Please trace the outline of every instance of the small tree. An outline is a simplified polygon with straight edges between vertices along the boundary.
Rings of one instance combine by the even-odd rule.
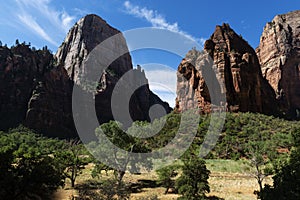
[[[60,141],[41,137],[33,133],[28,129],[19,126],[19,128],[12,130],[8,134],[0,133],[0,199],[12,199],[16,200],[27,199],[43,199],[47,198],[49,194],[64,184],[64,177],[59,168],[59,164],[56,159],[51,156],[53,152],[51,148],[43,148],[50,143],[54,145],[60,146]]]
[[[205,193],[208,193],[210,190],[208,182],[210,171],[206,168],[205,161],[200,158],[196,156],[195,156],[183,159],[182,175],[176,180],[176,187],[178,191],[182,196],[177,199],[184,200],[196,200],[205,199]]]
[[[264,143],[260,141],[256,141],[254,142],[250,142],[248,151],[248,155],[250,159],[250,165],[255,168],[254,169],[253,175],[255,179],[256,179],[259,186],[259,190],[258,192],[262,191],[263,187],[263,182],[266,177],[270,175],[271,175],[271,170],[267,167],[267,163],[268,165],[270,161],[269,160],[266,156],[264,149]]]
[[[247,132],[251,137],[248,138],[250,139],[248,142],[245,146],[246,152],[247,157],[250,159],[250,166],[254,168],[254,172],[252,174],[257,181],[257,182],[259,186],[259,191],[254,191],[254,193],[258,193],[257,194],[263,190],[263,182],[265,178],[272,174],[271,161],[271,159],[276,156],[273,155],[276,150],[270,142],[268,142],[266,135],[262,132],[258,130],[257,131],[255,127],[250,127],[250,129],[246,130]]]
[[[123,186],[123,181],[122,181],[126,171],[128,170],[133,173],[138,172],[139,168],[142,167],[149,169],[152,167],[152,162],[146,158],[142,156],[131,156],[130,153],[141,153],[148,152],[149,150],[144,143],[140,140],[125,133],[121,128],[122,125],[119,123],[114,121],[110,121],[109,123],[102,124],[101,127],[96,129],[96,135],[98,138],[99,143],[97,142],[91,142],[89,145],[89,149],[92,153],[96,159],[101,158],[102,163],[96,167],[99,172],[101,172],[101,167],[105,167],[102,169],[107,169],[111,167],[113,169],[117,186],[117,190],[121,190]]]
[[[64,174],[66,178],[70,179],[72,189],[75,185],[75,182],[78,175],[82,173],[82,171],[89,162],[89,156],[84,154],[84,147],[80,142],[79,140],[69,140],[71,141],[67,142],[65,148],[61,151],[57,151],[55,156],[59,159],[63,169],[65,169]]]
[[[289,161],[283,164],[283,166],[277,166],[275,169],[275,174],[273,178],[273,186],[267,185],[265,187],[259,194],[260,198],[264,200],[300,200],[300,130],[297,130],[294,135],[295,146],[291,153]]]
[[[166,188],[165,193],[166,194],[168,193],[169,189],[174,187],[175,186],[175,182],[174,178],[178,175],[178,171],[179,167],[178,165],[170,165],[156,171],[156,172],[158,176],[158,183],[162,185],[162,186]]]

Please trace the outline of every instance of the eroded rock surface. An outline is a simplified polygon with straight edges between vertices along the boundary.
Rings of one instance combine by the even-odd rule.
[[[299,69],[300,65],[300,11],[296,11],[281,15],[278,15],[270,22],[266,25],[260,39],[260,45],[256,50],[261,66],[262,74],[268,81],[276,93],[276,98],[280,101],[282,111],[287,117],[292,118],[299,117],[300,103],[300,73]]]
[[[216,96],[220,92],[226,95],[226,102],[222,102],[226,107],[227,111],[238,112],[236,111],[246,112],[248,111],[268,114],[272,114],[276,112],[276,107],[275,94],[267,82],[262,76],[259,61],[254,50],[243,38],[238,35],[230,28],[228,24],[224,24],[221,26],[217,26],[210,39],[205,42],[204,51],[201,53],[196,50],[191,50],[183,60],[179,66],[177,75],[178,79],[176,107],[180,111],[198,107],[205,113],[211,112],[211,95]],[[225,88],[220,88],[221,91],[209,91],[206,83],[208,80],[218,85],[218,81],[224,83]],[[216,72],[214,77],[209,76],[205,76],[205,70],[213,69]],[[214,86],[213,88],[218,88],[218,86]]]

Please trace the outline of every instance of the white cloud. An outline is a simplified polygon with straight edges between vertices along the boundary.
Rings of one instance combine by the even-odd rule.
[[[53,45],[57,47],[60,41],[57,39],[62,40],[62,39],[73,24],[76,16],[69,15],[66,11],[62,10],[57,10],[50,6],[51,0],[15,0],[16,4],[16,8],[14,10],[15,15],[16,19],[20,21],[22,25],[33,33],[47,41]]]
[[[180,29],[177,22],[173,23],[169,23],[164,17],[155,10],[152,10],[145,7],[142,8],[138,6],[134,5],[128,1],[124,2],[125,11],[129,14],[139,18],[145,19],[154,27],[159,28],[166,29],[170,31],[178,33],[182,35],[183,35],[189,39],[193,40],[200,43],[202,46],[205,41],[205,38],[196,38],[191,35]]]
[[[176,95],[176,91],[177,79],[176,70],[173,69],[165,65],[155,63],[152,63],[148,64],[143,64],[142,67],[145,70],[145,74],[148,80],[150,89],[162,99],[168,102],[171,107],[174,107]]]
[[[176,71],[174,70],[167,70],[161,69],[163,70],[146,70],[145,73],[153,90],[158,90],[164,92],[171,92],[175,93],[176,91]]]
[[[18,17],[24,25],[25,25],[29,28],[34,32],[43,38],[47,41],[56,46],[58,46],[58,43],[53,40],[45,31],[42,27],[40,27],[38,23],[33,19],[31,15],[23,14],[22,15],[18,15]]]

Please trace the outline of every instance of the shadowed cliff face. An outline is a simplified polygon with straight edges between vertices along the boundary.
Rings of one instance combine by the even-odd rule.
[[[204,52],[200,53],[195,50],[190,51],[178,67],[178,77],[177,94],[176,109],[181,110],[185,110],[194,107],[198,107],[205,113],[209,113],[211,110],[210,92],[211,93],[216,91],[209,91],[205,83],[212,78],[203,76],[203,69],[208,68],[214,68],[216,72],[215,78],[219,80],[225,84],[225,88],[221,92],[226,94],[226,106],[228,111],[257,112],[268,114],[276,114],[276,107],[275,94],[265,79],[263,79],[258,59],[254,50],[251,46],[231,29],[227,23],[221,26],[217,26],[215,31],[210,38],[205,43]],[[208,60],[208,56],[212,63],[202,66],[204,60]]]
[[[27,46],[23,46],[19,45],[19,46],[9,49],[5,47],[0,47],[0,92],[0,118],[1,128],[7,128],[15,126],[23,121],[26,115],[27,109],[27,104],[31,96],[31,94],[36,84],[36,80],[34,79],[38,74],[42,74],[48,64],[50,63],[51,57],[49,58],[47,55],[43,56],[39,56],[37,52],[32,52]]]
[[[33,129],[40,131],[50,136],[71,137],[75,135],[70,102],[72,85],[64,69],[61,66],[53,67],[54,60],[52,54],[46,49],[36,51],[32,50],[26,44],[22,44],[10,49],[4,47],[0,47],[0,96],[1,105],[0,112],[0,127],[2,130],[14,127],[22,123]]]
[[[300,11],[295,11],[285,14],[276,16],[273,20],[266,25],[260,39],[260,45],[256,50],[261,66],[262,73],[272,87],[276,94],[276,98],[280,101],[282,111],[290,118],[299,117],[300,103],[300,79],[299,75],[300,73],[299,69],[300,65]]]
[[[83,92],[85,96],[90,97],[79,103],[84,107],[84,105],[92,102],[93,108],[96,112],[99,123],[104,123],[114,119],[111,109],[111,97],[115,86],[127,72],[132,71],[131,76],[123,84],[124,88],[120,98],[121,100],[126,97],[130,98],[127,106],[120,102],[120,109],[129,107],[129,114],[133,120],[146,120],[150,121],[149,110],[152,105],[159,104],[165,109],[165,113],[169,113],[171,109],[168,104],[150,91],[148,82],[142,69],[140,68],[133,70],[131,60],[130,54],[126,53],[113,61],[103,73],[97,71],[97,65],[85,65],[88,56],[97,45],[113,35],[120,34],[117,40],[109,45],[108,52],[124,50],[128,51],[126,41],[120,32],[106,23],[103,19],[95,15],[88,15],[78,21],[70,31],[54,57],[46,48],[38,51],[30,49],[28,45],[22,44],[10,49],[6,47],[0,47],[0,130],[4,130],[18,125],[22,123],[30,128],[34,129],[48,136],[64,138],[68,138],[77,136],[72,114],[78,115],[80,113],[73,113],[72,108],[72,95],[73,87]],[[86,83],[81,79],[82,75],[87,76],[96,76],[97,89],[91,92],[86,85],[82,87]],[[134,88],[141,82],[144,84],[131,94],[127,94],[127,89]],[[105,58],[107,52],[98,52],[100,59]],[[93,134],[95,127],[89,127]],[[129,126],[132,121],[124,125]]]
[[[69,32],[66,38],[56,54],[57,61],[66,69],[70,78],[76,84],[84,88],[86,80],[99,82],[95,95],[95,104],[97,117],[100,123],[104,123],[114,119],[112,111],[112,95],[118,81],[123,80],[123,88],[121,97],[124,101],[119,101],[115,107],[119,108],[119,113],[126,112],[125,108],[129,107],[129,116],[134,120],[150,121],[149,111],[152,105],[157,104],[162,105],[168,114],[171,110],[167,103],[160,100],[158,96],[154,95],[149,88],[148,82],[142,69],[133,69],[132,62],[125,39],[119,31],[109,25],[102,19],[95,15],[87,15],[86,17],[79,20]],[[110,52],[128,52],[109,63],[108,69],[105,69],[106,60],[109,60],[112,56]],[[141,82],[146,83],[134,92],[130,92],[130,88],[135,88]],[[128,72],[131,74],[130,78],[124,80],[123,76]],[[127,127],[131,124],[130,120],[121,122]],[[103,45],[103,42],[107,44],[103,50],[99,49],[99,44]],[[130,105],[125,105],[125,98],[129,97],[128,104]],[[112,37],[115,39],[106,40]]]

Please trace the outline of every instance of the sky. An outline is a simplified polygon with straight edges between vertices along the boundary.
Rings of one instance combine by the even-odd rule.
[[[123,32],[133,29],[147,27],[153,27],[174,32],[195,41],[201,46],[206,39],[214,32],[215,26],[224,23],[229,23],[232,28],[246,39],[253,48],[258,47],[260,36],[266,23],[272,20],[275,15],[287,13],[287,12],[300,9],[300,2],[296,0],[254,0],[250,1],[232,0],[226,1],[188,0],[184,1],[172,0],[88,0],[0,0],[0,39],[2,43],[10,46],[14,44],[17,38],[21,42],[25,41],[35,47],[40,48],[46,45],[55,53],[64,39],[69,29],[81,18],[88,14],[97,14],[105,20],[112,26]],[[144,49],[131,52],[134,65],[139,64],[144,68],[152,90],[172,106],[174,106],[176,94],[176,70],[183,56],[155,49]]]

